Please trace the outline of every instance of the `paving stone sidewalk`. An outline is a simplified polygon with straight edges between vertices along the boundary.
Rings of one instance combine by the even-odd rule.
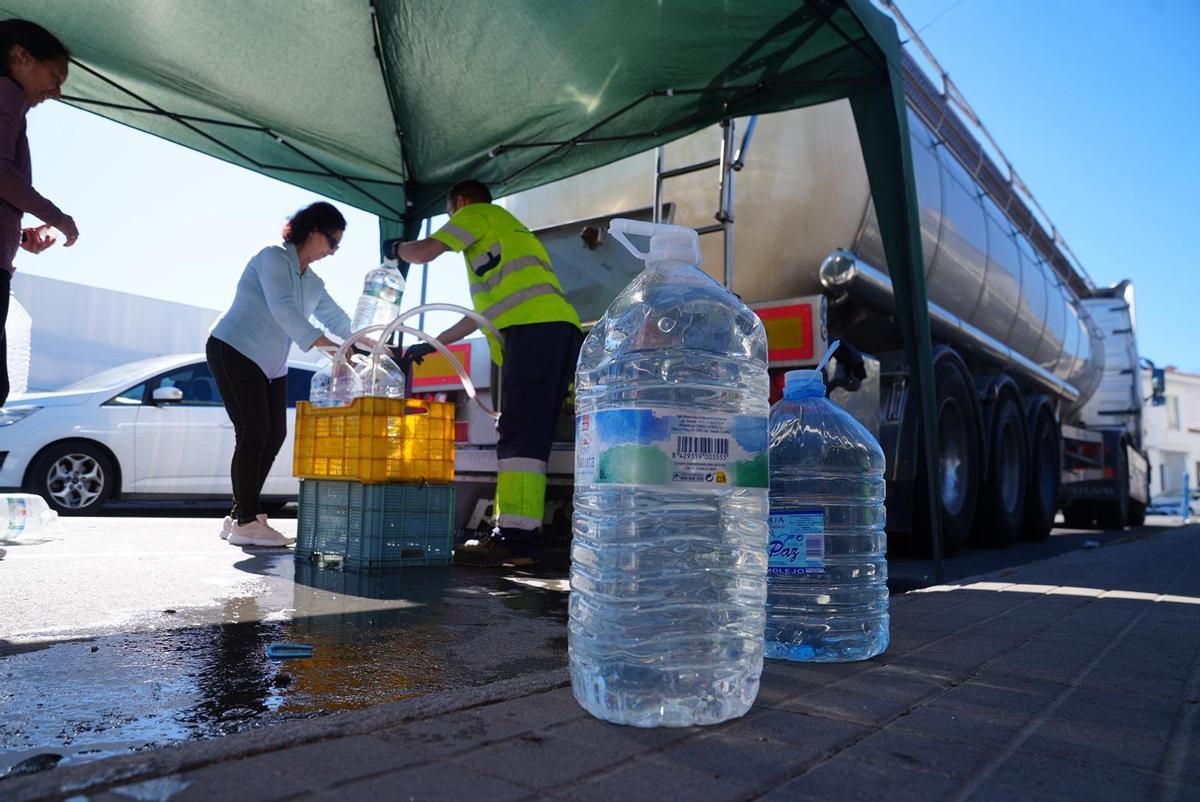
[[[565,670],[343,714],[0,781],[0,799],[22,802],[45,799],[104,800],[335,800],[339,799],[504,800],[872,800],[1200,800],[1200,527],[1187,527],[1006,570],[954,584],[892,597],[892,647],[877,659],[855,664],[810,665],[767,661],[758,702],[747,717],[715,727],[643,730],[605,724],[588,716],[571,698]]]

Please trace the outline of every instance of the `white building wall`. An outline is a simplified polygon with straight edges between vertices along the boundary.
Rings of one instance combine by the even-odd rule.
[[[11,290],[32,318],[29,392],[55,390],[100,371],[123,363],[159,355],[202,352],[211,325],[219,313],[214,310],[123,293],[55,279],[18,272],[13,277]]]
[[[1190,487],[1197,488],[1197,477],[1200,473],[1200,375],[1183,372],[1168,368],[1165,374],[1165,386],[1166,406],[1154,407],[1147,404],[1144,408],[1145,446],[1149,455],[1152,471],[1151,496],[1176,495],[1181,492],[1183,471],[1188,471]],[[1149,372],[1144,373],[1144,387],[1150,388]]]

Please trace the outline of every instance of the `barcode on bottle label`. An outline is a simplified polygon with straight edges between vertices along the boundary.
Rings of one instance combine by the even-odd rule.
[[[639,486],[669,486],[691,492],[718,493],[754,488],[766,489],[769,483],[767,421],[766,416],[726,413],[705,413],[674,407],[621,407],[601,410],[578,416],[576,422],[575,487],[596,484]]]
[[[768,574],[824,574],[825,541],[823,509],[771,512],[769,519],[769,561]]]
[[[720,438],[696,436],[678,436],[676,444],[676,453],[680,458],[694,457],[715,458],[722,459],[729,456],[729,442],[727,438]]]

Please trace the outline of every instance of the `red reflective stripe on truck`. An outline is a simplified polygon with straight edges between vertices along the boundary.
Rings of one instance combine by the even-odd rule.
[[[768,358],[770,362],[789,360],[810,359],[815,356],[812,304],[801,304],[772,307],[754,310],[764,325],[768,340]]]
[[[460,379],[447,358],[439,352],[426,355],[421,364],[413,366],[413,388],[417,389],[431,386],[451,384],[458,384]],[[446,347],[452,352],[468,374],[471,361],[471,343],[457,343]]]

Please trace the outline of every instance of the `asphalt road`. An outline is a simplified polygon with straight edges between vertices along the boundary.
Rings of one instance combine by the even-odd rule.
[[[245,730],[284,719],[307,717],[496,681],[563,666],[566,658],[566,563],[562,560],[539,571],[503,571],[455,568],[414,569],[378,576],[320,570],[296,563],[288,550],[242,550],[217,539],[223,509],[133,504],[103,517],[63,519],[61,530],[0,543],[8,554],[0,563],[4,602],[0,607],[0,769],[47,750],[72,763],[173,741]],[[946,581],[1030,563],[1062,553],[1143,536],[1150,528],[1120,532],[1057,530],[1046,543],[1017,545],[1005,550],[969,550],[944,564]],[[889,560],[893,592],[936,584],[933,561]],[[312,643],[313,658],[283,661],[266,658],[268,644]],[[278,527],[294,534],[295,521],[275,515]]]

